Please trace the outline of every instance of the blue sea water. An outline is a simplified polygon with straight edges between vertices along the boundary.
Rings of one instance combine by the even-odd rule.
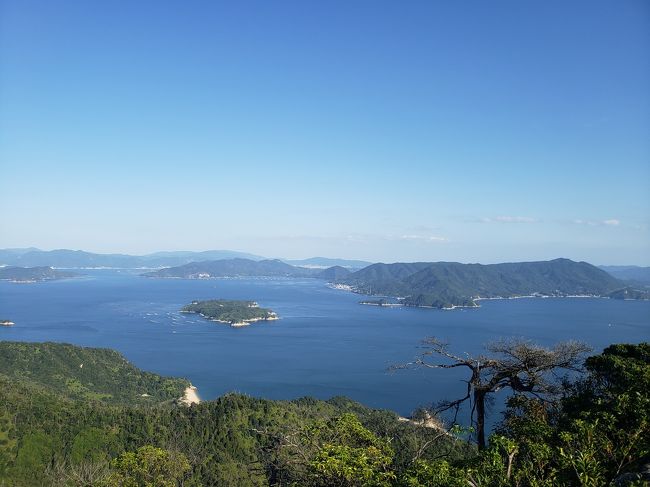
[[[391,365],[409,362],[420,352],[420,340],[433,335],[450,343],[452,351],[479,353],[485,344],[502,338],[523,337],[546,346],[561,340],[575,339],[587,342],[597,351],[614,342],[637,342],[650,340],[650,302],[579,298],[529,299],[483,301],[479,309],[440,310],[408,308],[384,308],[358,305],[361,296],[327,287],[323,281],[308,279],[225,279],[209,280],[149,279],[138,276],[136,271],[91,270],[85,278],[28,284],[0,282],[0,319],[10,319],[17,324],[12,327],[0,327],[0,340],[61,342],[117,349],[140,368],[162,374],[188,377],[197,388],[202,399],[212,399],[227,392],[235,391],[272,399],[290,399],[308,395],[323,399],[343,394],[372,407],[392,409],[405,416],[419,406],[456,396],[464,390],[462,371],[433,370],[388,370]],[[178,311],[191,300],[214,298],[253,300],[276,311],[282,319],[236,329]]]

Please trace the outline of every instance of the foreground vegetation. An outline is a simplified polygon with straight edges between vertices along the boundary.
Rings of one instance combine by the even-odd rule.
[[[59,397],[76,400],[99,401],[110,404],[154,404],[171,403],[183,396],[184,390],[191,384],[186,379],[161,376],[138,369],[117,352],[109,349],[85,348],[67,344],[53,343],[29,343],[0,341],[0,376],[15,383],[36,384]]]
[[[394,412],[371,410],[342,397],[323,402],[307,398],[291,401],[271,401],[230,394],[213,401],[187,407],[163,399],[135,404],[127,392],[106,397],[73,394],[61,385],[49,385],[53,378],[71,375],[82,353],[86,362],[96,354],[97,380],[102,378],[101,368],[124,367],[124,358],[113,352],[52,344],[38,345],[2,343],[1,364],[9,357],[21,373],[7,374],[9,367],[3,367],[0,379],[0,486],[96,485],[101,486],[262,486],[266,485],[325,486],[474,486],[645,485],[639,473],[650,459],[650,345],[616,345],[586,360],[586,373],[573,383],[564,385],[563,395],[550,402],[521,394],[513,395],[502,423],[482,451],[444,431],[398,420]],[[52,355],[47,372],[39,369],[39,357]],[[90,391],[95,377],[77,378]],[[106,384],[97,390],[114,390]]]

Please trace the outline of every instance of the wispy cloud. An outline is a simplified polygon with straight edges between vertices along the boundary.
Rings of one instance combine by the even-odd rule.
[[[350,234],[345,236],[345,241],[352,243],[363,243],[368,244],[374,241],[399,242],[410,242],[433,243],[443,243],[449,240],[445,237],[435,235],[413,234],[408,234],[396,235],[392,234],[382,235],[358,234]]]
[[[486,217],[479,220],[484,223],[534,223],[539,221],[534,218],[530,217],[522,216],[499,216],[495,217]]]
[[[447,240],[445,237],[420,235],[409,234],[407,235],[402,235],[398,238],[401,240],[414,241],[418,241],[434,243],[441,242],[446,242]]]
[[[613,219],[597,220],[587,220],[579,219],[573,220],[573,224],[592,226],[609,226],[616,227],[621,225],[621,221],[617,219]]]

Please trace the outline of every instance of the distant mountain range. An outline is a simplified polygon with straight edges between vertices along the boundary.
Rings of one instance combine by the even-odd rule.
[[[21,249],[0,249],[0,265],[7,265],[28,267],[39,266],[47,266],[63,268],[156,268],[178,266],[193,262],[222,260],[239,258],[257,261],[266,260],[268,258],[248,253],[228,250],[212,250],[199,252],[187,251],[178,251],[158,252],[140,256],[124,254],[101,254],[75,250],[64,249],[45,251],[34,248],[25,248]],[[371,263],[358,260],[335,259],[320,257],[314,257],[309,259],[297,260],[291,260],[281,259],[285,263],[298,266],[323,269],[334,266],[339,266],[351,269],[359,269]]]
[[[452,263],[454,262],[420,263],[373,264],[338,280],[358,293],[374,295],[401,296],[405,305],[444,308],[459,306],[475,306],[478,298],[507,298],[525,296],[563,296],[582,295],[636,299],[648,299],[648,292],[628,287],[626,283],[614,277],[603,270],[585,262],[576,262],[566,259],[558,259],[550,261],[494,264],[490,265]]]
[[[0,250],[0,264],[12,266],[0,269],[0,279],[32,281],[71,277],[50,268],[89,268],[106,267],[159,269],[143,274],[148,277],[171,278],[248,277],[313,277],[341,285],[359,293],[380,296],[400,297],[404,305],[443,308],[459,306],[476,306],[476,300],[482,298],[505,298],[534,295],[547,296],[588,295],[626,299],[647,299],[650,294],[650,268],[630,266],[606,266],[599,268],[585,262],[576,262],[566,259],[536,262],[509,263],[486,265],[448,262],[380,263],[357,267],[368,263],[364,261],[317,257],[303,260],[283,261],[229,250],[161,252],[140,256],[121,254],[97,254],[83,251],[63,250],[44,251],[30,248]]]
[[[0,250],[0,264],[26,267],[41,266],[48,266],[62,268],[99,268],[103,267],[120,268],[156,268],[182,265],[190,262],[212,260],[239,258],[254,260],[262,260],[262,257],[247,253],[225,250],[215,250],[199,252],[184,251],[158,252],[141,256],[122,254],[99,254],[77,250],[59,249],[61,250],[44,251],[32,248],[26,249],[6,249]]]
[[[249,259],[235,258],[236,259],[219,260],[189,263],[181,266],[166,268],[142,274],[147,277],[168,278],[191,278],[238,277],[315,277],[323,271],[319,269],[310,269],[293,266],[279,260],[268,260],[254,261]]]
[[[527,296],[596,296],[623,299],[647,299],[649,292],[630,286],[591,264],[563,259],[550,261],[496,264],[488,265],[445,262],[432,263],[428,262],[384,264],[373,264],[353,273],[341,266],[333,266],[324,270],[292,266],[278,260],[255,261],[244,259],[232,259],[216,261],[198,262],[146,273],[148,277],[202,278],[247,276],[286,277],[312,277],[343,285],[353,291],[364,294],[402,297],[401,302],[406,305],[445,308],[460,306],[475,306],[478,298],[505,298]]]
[[[321,257],[310,258],[301,260],[287,260],[283,259],[283,261],[289,264],[297,266],[306,267],[318,268],[341,267],[349,269],[361,269],[373,263],[371,262],[359,260],[337,259]]]
[[[315,277],[326,280],[332,282],[337,282],[347,278],[351,274],[350,270],[344,267],[336,265],[325,269],[317,273]]]
[[[321,279],[334,282],[344,279],[351,274],[350,270],[341,266],[333,266],[325,269],[294,266],[277,259],[271,259],[256,261],[239,259],[233,259],[199,262],[195,262],[175,267],[161,269],[143,274],[144,276],[158,278],[185,278],[194,279],[224,277],[290,277],[303,278],[308,277]]]
[[[599,266],[599,268],[604,270],[613,276],[621,280],[631,282],[638,285],[650,286],[650,267],[630,266]]]

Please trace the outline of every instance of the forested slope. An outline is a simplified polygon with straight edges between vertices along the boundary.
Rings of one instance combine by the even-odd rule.
[[[384,471],[407,469],[411,458],[424,443],[430,445],[422,454],[426,459],[440,453],[459,459],[468,446],[434,430],[399,421],[394,413],[370,409],[343,397],[322,401],[306,398],[290,401],[273,401],[232,394],[189,407],[164,399],[176,396],[187,383],[184,379],[168,379],[141,371],[129,364],[117,352],[50,343],[40,344],[0,342],[0,485],[121,485],[115,479],[121,475],[119,460],[131,452],[160,453],[182,462],[170,462],[169,468],[177,468],[184,485],[235,486],[304,483],[320,475],[312,464],[301,457],[308,455],[315,461],[321,446],[336,439],[345,430],[360,451],[376,452],[373,445],[391,446],[391,455],[381,457],[387,461]],[[130,401],[144,388],[153,392],[160,385],[158,401]],[[92,477],[92,483],[81,483],[80,477]],[[296,448],[289,445],[289,438],[296,440]],[[94,371],[90,376],[83,375],[86,369]],[[174,482],[151,485],[178,485]]]
[[[53,343],[36,343],[0,341],[0,373],[7,378],[27,383],[44,388],[70,399],[92,400],[118,404],[154,404],[174,400],[183,396],[184,389],[191,384],[186,379],[165,377],[142,371],[131,364],[119,353],[111,349],[85,348],[67,344]]]
[[[362,293],[404,297],[404,304],[415,306],[449,307],[456,306],[474,306],[476,298],[514,297],[531,295],[550,296],[585,295],[604,296],[623,288],[625,284],[601,269],[585,262],[576,262],[566,259],[556,259],[551,261],[508,263],[487,265],[477,264],[464,264],[451,262],[421,263],[374,264],[351,274],[340,281]]]

